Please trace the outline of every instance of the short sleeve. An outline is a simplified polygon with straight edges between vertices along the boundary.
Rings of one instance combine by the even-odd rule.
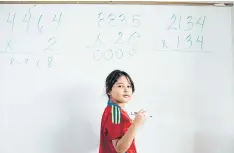
[[[109,140],[113,140],[121,138],[123,135],[123,124],[121,110],[119,107],[115,106],[111,106],[111,110],[110,113],[108,113],[106,121],[104,128],[105,134]]]

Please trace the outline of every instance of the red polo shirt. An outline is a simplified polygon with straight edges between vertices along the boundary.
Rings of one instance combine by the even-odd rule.
[[[121,109],[121,107],[116,104],[109,101],[108,104],[103,113],[101,122],[100,141],[99,149],[99,153],[117,153],[114,148],[112,141],[112,140],[119,139],[126,133],[131,124],[131,120],[128,115],[125,111]],[[136,153],[135,141],[133,139],[133,141],[126,153]]]

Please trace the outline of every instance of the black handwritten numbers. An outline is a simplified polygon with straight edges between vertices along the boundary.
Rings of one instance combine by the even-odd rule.
[[[57,41],[58,40],[54,37],[50,38],[48,41],[48,46],[44,49],[47,50],[52,51],[52,48],[51,48]]]
[[[135,27],[139,27],[141,24],[139,17],[140,19],[140,15],[134,14],[132,18],[133,26]]]
[[[11,24],[11,27],[12,33],[15,25],[15,21],[16,13],[13,13],[9,12],[8,14],[7,23]]]
[[[98,21],[97,23],[100,28],[106,23],[110,28],[118,26],[122,24],[123,22],[126,26],[127,25],[129,20],[129,25],[130,23],[132,27],[139,27],[141,24],[140,17],[141,16],[137,14],[133,14],[131,18],[129,15],[128,19],[124,13],[117,14],[111,13],[105,14],[102,12],[101,11],[98,15]]]
[[[102,12],[98,14],[98,26],[101,27],[102,27],[102,25],[104,22],[104,14]]]
[[[113,59],[120,59],[124,58],[124,55],[127,55],[131,57],[131,56],[135,55],[136,51],[135,49],[130,49],[126,50],[128,49],[124,50],[119,48],[115,49],[104,49],[102,50],[98,49],[94,51],[93,52],[93,57],[95,60],[99,60],[103,59],[104,60],[108,60],[106,61]]]
[[[95,50],[93,53],[93,58],[96,60],[101,60],[103,57],[105,60],[109,60],[112,59],[114,55],[112,50],[111,49],[107,49],[105,50]]]
[[[96,43],[98,43],[102,44],[102,42],[100,37],[101,33],[100,32],[97,36]]]
[[[117,49],[115,52],[115,56],[117,59],[121,59],[123,57],[123,53],[122,49]]]
[[[37,28],[38,27],[39,32],[42,32],[44,25],[41,24],[41,22],[43,15],[39,15],[41,16],[38,18]]]
[[[104,58],[107,60],[109,60],[113,58],[113,51],[111,49],[107,49],[104,53]]]
[[[136,50],[135,49],[131,49],[129,52],[129,55],[132,56],[136,53]]]
[[[120,32],[118,34],[117,41],[116,39],[115,43],[123,43],[122,36],[123,38],[123,34],[124,33]]]
[[[118,32],[116,40],[113,42],[116,44],[124,43],[127,42],[129,44],[134,44],[134,41],[136,43],[139,39],[140,38],[140,34],[137,32],[135,32],[131,33],[127,40],[124,40],[123,38],[123,34],[124,36],[123,32]]]
[[[136,54],[136,46],[141,36],[137,30],[141,25],[140,15],[134,13],[132,14],[126,14],[122,12],[118,13],[108,12],[107,13],[103,12],[99,12],[97,15],[97,24],[99,28],[97,29],[102,31],[98,31],[98,32],[95,49],[93,51],[93,58],[96,60],[104,60],[108,61],[114,59],[122,59],[125,57],[123,56],[131,57]],[[114,31],[114,36],[108,38],[111,38],[106,42],[104,38],[106,37],[101,37],[104,30],[108,33],[108,35]],[[98,46],[98,47],[102,46],[102,49],[96,47]],[[128,32],[131,31],[130,33]]]
[[[29,61],[27,57],[25,60],[25,64],[28,64],[28,60]]]
[[[108,23],[109,27],[112,27],[116,26],[115,19],[116,18],[114,14],[110,13],[108,16]]]
[[[141,35],[137,32],[133,32],[130,36],[128,40],[129,45],[130,44],[134,44],[133,43],[139,40],[140,36]]]
[[[125,14],[120,14],[119,17],[119,19],[122,23],[127,24],[127,20],[126,19]]]
[[[28,13],[25,14],[23,19],[23,23],[24,21],[27,25],[27,31],[29,31],[29,29],[31,18],[31,11],[29,8]]]
[[[100,50],[95,50],[93,53],[93,58],[96,60],[100,60],[103,56],[103,52]]]

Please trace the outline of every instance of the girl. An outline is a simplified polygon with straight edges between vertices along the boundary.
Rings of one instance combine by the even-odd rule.
[[[106,107],[103,113],[101,122],[100,141],[99,149],[99,153],[137,153],[134,139],[138,128],[140,126],[144,123],[145,117],[145,112],[141,110],[137,112],[134,120],[132,122],[128,115],[124,109],[124,105],[130,101],[133,94],[135,90],[134,84],[130,76],[126,72],[118,70],[114,70],[107,76],[106,81],[106,93],[109,99]]]

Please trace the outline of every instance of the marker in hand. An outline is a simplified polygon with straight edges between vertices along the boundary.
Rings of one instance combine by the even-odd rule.
[[[136,112],[131,112],[131,115],[136,115],[138,113]],[[148,117],[152,117],[150,114],[150,116],[146,115]]]

